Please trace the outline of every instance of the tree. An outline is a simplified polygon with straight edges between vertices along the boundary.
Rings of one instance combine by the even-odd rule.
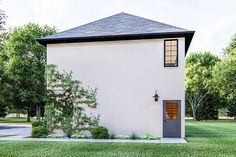
[[[212,77],[211,71],[215,64],[219,61],[218,57],[217,57],[213,55],[209,52],[204,52],[206,53],[194,53],[190,54],[186,60],[186,74],[185,87],[186,99],[189,104],[190,104],[192,112],[193,118],[194,120],[198,119],[199,120],[204,119],[208,119],[211,112],[215,112],[215,108],[208,107],[209,110],[202,110],[200,111],[202,112],[204,111],[204,115],[209,115],[205,117],[197,117],[200,106],[209,106],[212,102],[213,101],[209,100],[213,95],[212,96],[210,92],[209,94],[209,84]],[[201,107],[202,109],[206,109],[206,107]]]
[[[77,80],[72,80],[72,72],[68,73],[64,72],[62,73],[58,71],[56,65],[49,65],[47,69],[47,103],[45,113],[45,120],[48,127],[49,131],[51,131],[55,128],[59,128],[63,130],[65,134],[69,137],[71,136],[72,132],[79,132],[83,130],[88,130],[93,126],[97,126],[99,120],[99,116],[96,117],[92,115],[90,116],[86,113],[86,109],[93,109],[97,107],[96,96],[96,90],[88,89],[83,88],[81,82]]]
[[[5,87],[4,86],[4,82],[6,81],[5,70],[5,66],[4,62],[6,58],[5,57],[3,45],[4,38],[5,34],[5,30],[6,16],[4,12],[0,8],[0,117],[5,117],[6,115],[6,102],[4,101],[4,97],[3,95]]]
[[[4,11],[0,9],[0,35],[2,35],[5,30],[5,26],[4,28],[6,21],[6,17],[7,17]]]
[[[236,49],[233,49],[227,56],[224,60],[220,62],[214,67],[213,71],[213,75],[214,79],[213,80],[214,86],[214,90],[218,92],[221,99],[226,101],[227,106],[226,107],[229,111],[229,116],[234,116],[235,120],[236,118],[236,74]]]
[[[42,27],[36,24],[30,23],[21,27],[13,29],[7,36],[4,47],[6,54],[7,63],[6,64],[6,74],[8,78],[7,84],[8,98],[10,98],[11,102],[8,101],[14,108],[19,109],[23,109],[27,111],[27,121],[30,121],[30,114],[33,108],[36,108],[36,115],[38,120],[40,116],[40,105],[42,100],[45,99],[46,89],[45,75],[46,55],[46,48],[38,43],[36,39],[52,34],[56,32],[55,28],[52,28],[46,25]]]
[[[224,50],[224,51],[226,55],[233,51],[235,48],[236,50],[236,34],[234,34],[230,41],[228,45]]]

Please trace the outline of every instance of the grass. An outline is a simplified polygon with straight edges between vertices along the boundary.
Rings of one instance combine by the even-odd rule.
[[[8,124],[16,125],[23,124],[21,125],[26,124],[27,125],[28,123],[28,125],[32,124],[32,120],[33,120],[35,119],[31,119],[31,122],[27,122],[27,119],[25,118],[20,117],[22,118],[9,117],[5,117],[7,118],[0,118],[0,124],[5,124],[3,125]]]
[[[10,135],[0,134],[0,138],[7,137],[14,136],[16,135]]]
[[[178,157],[183,157],[187,156],[194,157],[214,157],[223,156],[232,157],[236,156],[236,121],[217,121],[199,122],[187,121],[186,126],[186,139],[190,142],[187,144],[135,144],[113,143],[87,143],[65,142],[0,142],[0,156],[9,157],[17,156],[18,157],[25,157],[29,156],[40,157],[49,157],[53,156],[60,157],[74,156],[89,157],[115,157],[119,156],[124,157],[153,157],[157,156]]]

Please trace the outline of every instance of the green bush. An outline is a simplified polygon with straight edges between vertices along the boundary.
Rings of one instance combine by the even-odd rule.
[[[142,138],[142,139],[147,140],[155,140],[156,139],[155,136],[149,133],[145,134]]]
[[[87,139],[88,137],[86,134],[82,133],[74,133],[71,137],[71,138],[82,139]]]
[[[132,133],[132,136],[131,134],[130,139],[134,139],[132,140],[138,139],[138,136],[134,133]]]
[[[43,121],[35,121],[33,122],[32,123],[32,127],[44,126],[42,125],[44,125]]]
[[[99,127],[96,127],[92,129],[91,130],[92,138],[97,139],[108,139],[109,137],[108,129],[102,126],[97,126]]]
[[[111,139],[115,139],[115,134],[112,133],[112,135],[111,133],[109,138]]]
[[[32,132],[31,137],[34,138],[47,137],[48,133],[48,131],[46,127],[44,126],[37,126],[32,128]]]

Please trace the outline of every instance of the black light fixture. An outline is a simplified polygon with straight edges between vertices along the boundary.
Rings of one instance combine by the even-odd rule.
[[[155,90],[155,95],[152,97],[154,97],[154,101],[156,101],[157,103],[159,96],[157,93],[157,90]]]

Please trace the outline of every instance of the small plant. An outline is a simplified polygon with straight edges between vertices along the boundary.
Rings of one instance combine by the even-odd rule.
[[[97,139],[108,139],[109,137],[108,129],[102,126],[99,126],[91,129],[92,138]]]
[[[44,122],[42,121],[36,121],[32,123],[32,128],[31,137],[34,138],[47,137],[48,133],[47,127],[46,126]]]
[[[147,140],[155,140],[156,139],[155,136],[149,133],[146,133],[142,138],[142,139]]]
[[[116,134],[115,139],[130,139],[130,136],[124,135],[117,135]]]
[[[88,137],[86,134],[82,133],[74,133],[71,137],[71,138],[80,139],[87,139]]]
[[[64,138],[64,136],[51,135],[48,135],[47,138]]]
[[[47,137],[48,133],[48,131],[46,127],[44,126],[36,126],[38,127],[33,127],[32,130],[31,137],[34,138],[41,138],[39,137],[43,138]]]

